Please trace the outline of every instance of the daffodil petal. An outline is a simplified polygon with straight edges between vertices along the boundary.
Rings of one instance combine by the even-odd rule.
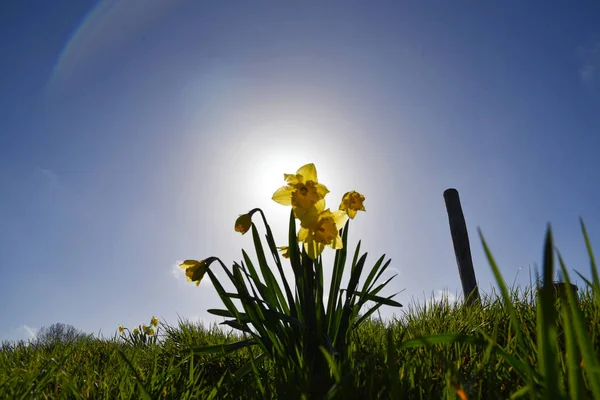
[[[301,229],[300,227],[297,237],[298,241],[301,242],[306,241],[309,235],[309,229],[302,227]]]
[[[325,246],[324,245],[313,240],[308,240],[310,241],[305,242],[305,250],[307,254],[311,259],[316,260],[318,257],[323,251]]]
[[[294,189],[289,186],[281,186],[273,195],[272,200],[273,200],[279,204],[286,206],[291,206],[292,204],[292,193]]]
[[[315,165],[312,163],[303,166],[298,169],[297,174],[298,175],[302,175],[302,178],[303,176],[305,182],[311,180],[317,183],[318,181],[317,177],[317,173]]]
[[[295,174],[285,174],[284,172],[284,181],[289,185],[295,185],[299,183],[301,183],[299,177]]]
[[[322,198],[316,203],[315,203],[314,207],[319,213],[325,210],[326,202],[324,198]]]
[[[310,228],[314,227],[317,223],[319,219],[320,212],[319,208],[315,207],[311,207],[310,209],[306,209],[298,207],[297,206],[294,210],[295,217],[299,219],[302,227],[306,228]]]
[[[322,198],[329,192],[328,188],[324,185],[316,182],[315,187],[319,196]]]
[[[337,210],[332,213],[332,216],[338,229],[338,230],[342,229],[347,220],[348,216],[348,214],[342,210]]]
[[[179,267],[185,269],[192,267],[200,263],[199,261],[193,260],[185,260],[183,263],[179,264]]]
[[[343,242],[341,236],[338,234],[336,238],[334,238],[330,246],[331,247],[336,250],[339,249],[343,248]]]

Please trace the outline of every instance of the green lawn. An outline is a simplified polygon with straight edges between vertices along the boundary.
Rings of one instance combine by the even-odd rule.
[[[468,398],[507,398],[521,391],[527,397],[542,398],[547,382],[541,374],[544,370],[540,353],[540,339],[536,321],[535,292],[514,292],[510,296],[515,313],[514,321],[501,296],[487,296],[482,307],[469,308],[443,302],[428,306],[408,305],[404,318],[386,323],[372,319],[353,333],[351,341],[353,372],[340,380],[335,398],[458,398],[464,392]],[[49,343],[28,346],[24,344],[4,344],[0,356],[0,398],[104,398],[108,399],[157,398],[181,399],[192,398],[263,398],[294,397],[294,384],[270,373],[271,367],[268,361],[256,366],[256,370],[237,381],[232,374],[251,357],[248,347],[226,356],[213,358],[194,354],[194,349],[207,345],[235,341],[241,339],[223,333],[217,326],[207,328],[182,321],[176,326],[161,326],[160,341],[154,345],[133,346],[118,339],[102,340],[90,338],[73,343]],[[582,356],[572,339],[574,324],[565,325],[565,302],[558,307],[555,371],[557,375],[556,383],[565,397],[593,398],[592,377],[581,372]],[[579,295],[579,304],[597,361],[600,349],[600,311],[598,299],[591,290],[583,290]],[[454,333],[452,337],[441,335],[446,332]]]

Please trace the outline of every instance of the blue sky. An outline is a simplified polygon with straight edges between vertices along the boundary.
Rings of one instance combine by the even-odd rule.
[[[480,226],[509,284],[529,285],[529,269],[540,263],[546,224],[550,222],[568,266],[589,276],[589,266],[578,222],[580,215],[587,223],[594,247],[600,250],[600,32],[598,3],[498,2],[273,2],[165,0],[113,1],[2,1],[0,13],[0,339],[28,339],[38,328],[57,322],[68,323],[87,332],[112,336],[119,325],[136,326],[154,315],[174,325],[179,317],[206,322],[216,320],[205,311],[221,303],[208,280],[198,287],[187,282],[176,264],[187,258],[221,257],[228,265],[241,258],[241,248],[252,250],[251,238],[233,232],[235,217],[257,206],[266,212],[280,245],[284,244],[289,209],[271,201],[271,194],[283,183],[282,176],[311,161],[316,164],[320,181],[329,187],[328,204],[335,209],[343,193],[353,189],[365,194],[367,211],[351,222],[350,248],[360,239],[372,264],[383,252],[392,258],[392,273],[397,273],[388,293],[403,291],[397,298],[403,304],[448,292],[460,296],[460,286],[442,193],[451,186],[459,190],[469,232],[476,274],[482,291],[489,293],[494,283],[476,231]],[[381,315],[389,317],[398,310],[386,309]]]

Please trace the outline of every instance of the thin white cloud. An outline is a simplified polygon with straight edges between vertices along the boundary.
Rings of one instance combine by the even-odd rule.
[[[176,261],[176,263],[171,266],[171,273],[174,278],[178,280],[184,278],[185,278],[185,271],[181,268],[178,266],[184,261],[182,260],[180,261]]]
[[[593,87],[595,83],[596,77],[596,67],[591,64],[587,64],[580,68],[580,77],[583,83],[586,87]]]
[[[600,83],[599,78],[600,80],[600,40],[592,46],[581,46],[577,48],[576,53],[580,59],[581,65],[579,69],[579,74],[582,84],[586,89],[591,90],[597,88]]]
[[[442,290],[436,290],[434,293],[433,298],[428,301],[428,303],[439,303],[447,300],[449,304],[451,304],[455,303],[458,299],[458,298],[455,294],[451,292],[446,289]]]
[[[37,333],[35,328],[30,327],[26,325],[23,325],[22,328],[27,334],[29,339],[32,339],[36,337]]]
[[[36,335],[37,329],[24,324],[19,326],[15,328],[9,328],[7,331],[0,333],[0,340],[19,341],[29,341],[35,339]]]
[[[38,167],[36,167],[34,171],[35,175],[40,177],[43,181],[47,182],[49,185],[54,186],[58,184],[59,182],[59,176],[53,171],[49,169]]]

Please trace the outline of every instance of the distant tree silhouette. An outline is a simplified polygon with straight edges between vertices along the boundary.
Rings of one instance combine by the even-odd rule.
[[[36,335],[36,339],[35,342],[39,344],[46,344],[62,342],[70,342],[85,338],[87,336],[86,333],[77,329],[72,325],[60,323],[56,323],[46,327],[40,328]]]

